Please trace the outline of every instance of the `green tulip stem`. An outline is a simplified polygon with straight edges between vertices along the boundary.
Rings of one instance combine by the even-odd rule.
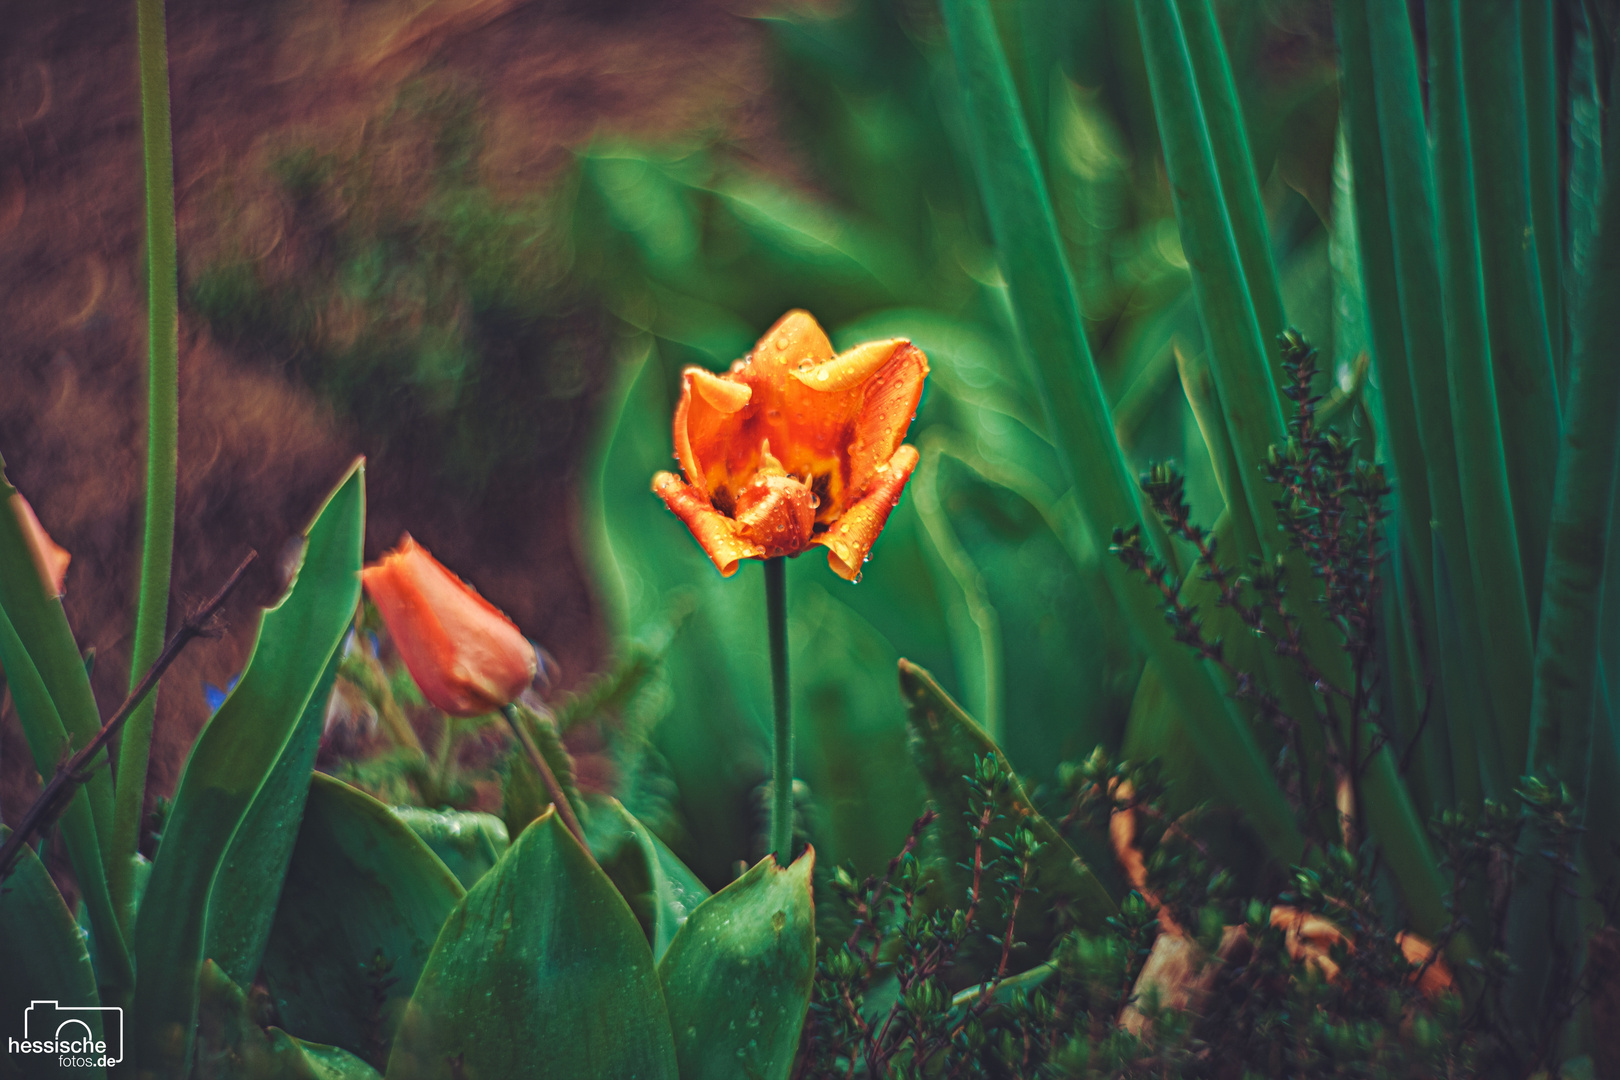
[[[590,852],[580,823],[567,797],[539,748],[518,715],[515,704],[507,704],[500,709],[540,778],[553,805],[566,826],[589,856]]]
[[[783,556],[764,560],[767,616],[772,673],[774,727],[773,732],[773,777],[770,832],[771,848],[780,867],[791,863],[793,842],[793,736],[790,708],[785,591],[785,562]]]

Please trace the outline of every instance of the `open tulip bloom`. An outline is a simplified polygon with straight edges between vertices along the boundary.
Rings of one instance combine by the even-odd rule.
[[[723,577],[733,575],[743,559],[764,559],[773,684],[774,726],[771,844],[780,865],[792,861],[792,733],[789,710],[783,559],[819,545],[827,549],[830,569],[854,582],[918,462],[918,451],[902,442],[915,413],[929,368],[923,352],[902,338],[868,342],[837,354],[817,322],[805,311],[793,311],[782,317],[743,359],[719,376],[699,367],[687,367],[673,425],[674,448],[685,478],[664,471],[654,475],[653,490],[687,526]]]
[[[902,338],[866,343],[837,355],[817,322],[804,311],[792,311],[763,336],[750,354],[720,376],[698,367],[687,367],[674,420],[674,445],[686,480],[664,471],[654,476],[653,489],[693,534],[723,576],[731,576],[743,559],[794,556],[817,544],[827,549],[830,568],[846,580],[854,581],[919,459],[915,448],[901,444],[920,399],[928,367],[924,353]]]

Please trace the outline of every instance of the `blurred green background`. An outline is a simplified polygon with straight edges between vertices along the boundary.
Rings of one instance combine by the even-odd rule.
[[[408,82],[357,143],[338,153],[291,140],[267,161],[264,180],[303,245],[295,255],[255,261],[250,212],[229,208],[211,242],[190,257],[187,303],[220,339],[250,342],[380,439],[432,445],[455,480],[477,490],[512,463],[567,467],[581,441],[579,543],[616,652],[650,648],[665,660],[633,730],[574,735],[586,745],[623,744],[600,775],[712,885],[762,853],[769,730],[762,577],[757,564],[724,581],[647,486],[671,458],[670,420],[683,365],[723,369],[788,308],[811,310],[841,349],[871,338],[906,336],[927,352],[933,371],[910,436],[923,460],[859,584],[845,585],[814,552],[790,565],[790,643],[806,829],[826,857],[872,871],[897,849],[924,798],[908,754],[894,665],[903,656],[931,669],[999,739],[1017,768],[1037,785],[1098,744],[1118,750],[1142,668],[1095,569],[1103,553],[1063,539],[1069,496],[1017,353],[1020,346],[971,175],[937,11],[927,3],[860,1],[756,17],[784,146],[767,161],[716,127],[641,140],[599,133],[549,182],[524,195],[496,189],[483,174],[489,147],[480,95],[430,71]],[[1203,344],[1166,182],[1130,3],[1026,1],[998,6],[1120,438],[1136,466],[1168,458],[1183,464],[1196,517],[1211,525],[1223,502],[1181,380],[1198,377]],[[1342,271],[1345,175],[1335,144],[1338,104],[1329,7],[1302,1],[1221,5],[1289,311],[1346,389],[1365,338],[1358,283]],[[591,366],[592,343],[608,343],[607,369]]]

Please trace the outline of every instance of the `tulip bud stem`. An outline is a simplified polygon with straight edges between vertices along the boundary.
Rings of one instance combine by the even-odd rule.
[[[790,711],[785,589],[785,558],[777,557],[764,560],[767,615],[772,673],[774,725],[773,734],[773,779],[770,830],[771,848],[779,865],[785,866],[791,861],[793,852],[793,734]]]
[[[579,842],[589,856],[590,852],[580,823],[566,794],[562,789],[549,765],[519,716],[515,704],[507,704],[500,710],[519,741],[540,778],[548,795],[565,825]]]

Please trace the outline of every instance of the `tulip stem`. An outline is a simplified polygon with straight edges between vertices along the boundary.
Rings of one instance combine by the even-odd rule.
[[[777,557],[764,560],[767,615],[772,674],[774,724],[773,733],[773,779],[770,830],[771,848],[779,865],[785,866],[791,861],[793,850],[793,732],[791,724],[785,593],[785,558]]]
[[[519,741],[540,778],[558,814],[590,858],[590,852],[581,825],[565,793],[562,789],[549,765],[519,716],[515,704],[507,704],[500,710]]]

